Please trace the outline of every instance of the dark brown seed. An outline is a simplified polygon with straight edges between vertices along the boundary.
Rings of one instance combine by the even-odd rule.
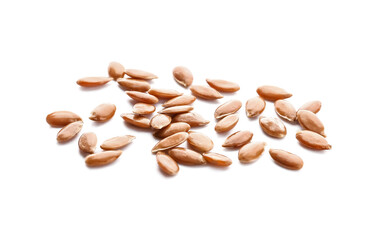
[[[110,120],[114,115],[116,111],[116,106],[113,104],[109,104],[105,103],[98,106],[91,112],[91,116],[89,118],[90,120],[102,122]]]
[[[126,79],[121,78],[117,80],[117,81],[119,85],[128,90],[135,91],[145,92],[149,90],[151,87],[151,86],[147,81],[143,80],[131,79],[132,78]]]
[[[208,86],[196,85],[192,85],[190,88],[191,91],[194,96],[202,98],[208,100],[213,100],[223,98],[223,94],[222,96],[219,92],[212,88]]]
[[[147,80],[157,79],[158,78],[157,76],[153,74],[142,70],[134,69],[126,69],[124,73],[132,78]]]
[[[145,93],[137,91],[126,91],[127,95],[132,98],[132,99],[136,101],[150,104],[154,104],[158,102],[158,98],[155,97],[155,96]]]
[[[299,142],[304,146],[312,149],[319,150],[328,150],[332,148],[332,147],[327,141],[324,137],[317,133],[311,131],[305,130],[303,131],[301,131],[297,132],[296,137]]]
[[[182,66],[178,66],[173,69],[173,74],[175,81],[184,87],[188,87],[192,84],[193,80],[193,76],[191,72],[188,68]]]
[[[206,125],[211,121],[209,121],[205,119],[200,115],[196,113],[190,112],[188,113],[182,113],[177,115],[173,117],[173,122],[184,122],[188,124],[192,127],[196,127]]]
[[[257,93],[263,98],[266,100],[271,101],[275,101],[281,99],[285,99],[291,97],[292,95],[293,94],[289,93],[283,89],[275,86],[271,86],[265,85],[267,86],[262,86],[257,89]]]
[[[77,81],[77,84],[83,87],[97,87],[105,84],[113,80],[113,78],[109,77],[85,77],[87,78],[82,78]]]
[[[235,92],[239,90],[240,88],[240,86],[236,83],[224,80],[210,79],[206,79],[206,81],[208,84],[210,86],[220,92]]]
[[[168,152],[171,157],[176,161],[181,164],[188,165],[202,165],[206,163],[206,161],[201,154],[192,150],[184,148],[177,147],[172,149]]]
[[[97,138],[96,134],[92,132],[88,132],[81,135],[81,136],[79,139],[78,145],[81,151],[88,153],[94,153],[96,146],[97,142]]]
[[[70,140],[76,136],[81,130],[83,126],[83,122],[81,121],[76,121],[78,122],[74,122],[67,125],[60,130],[57,135],[57,141],[60,142],[65,142]]]
[[[223,147],[236,148],[242,147],[244,145],[250,142],[254,134],[249,131],[239,131],[237,132],[236,132],[227,137],[223,145],[222,145]]]
[[[135,138],[135,136],[129,135],[125,135],[123,136],[119,136],[108,139],[103,142],[100,146],[103,150],[116,150],[120,148],[122,148],[132,142]]]
[[[298,170],[302,168],[303,166],[303,161],[300,157],[296,155],[283,150],[275,149],[270,149],[269,152],[271,156],[275,161],[277,164],[285,168],[293,170]]]
[[[172,123],[167,126],[166,127],[155,132],[154,135],[155,136],[159,138],[164,138],[172,135],[179,132],[188,132],[190,129],[190,125],[186,123],[182,122],[175,122],[177,123]]]
[[[150,119],[147,118],[142,116],[130,113],[128,114],[122,114],[121,116],[124,120],[126,122],[132,125],[143,128],[150,128]]]
[[[80,121],[82,121],[81,117],[74,113],[69,111],[57,111],[47,115],[46,120],[49,125],[56,127],[62,127],[73,122]]]
[[[118,159],[122,153],[122,151],[118,150],[116,151],[106,151],[93,154],[90,155],[85,158],[85,162],[88,167],[97,167],[106,165],[111,163]]]
[[[248,100],[247,99],[246,106],[246,114],[248,118],[253,118],[259,116],[265,109],[266,103],[264,99],[260,97],[255,97]]]
[[[109,76],[116,80],[116,79],[124,77],[125,71],[125,70],[124,66],[117,62],[112,62],[109,64],[108,71]]]
[[[179,167],[177,162],[172,158],[168,155],[163,152],[157,152],[156,157],[159,168],[165,173],[172,176],[177,174],[179,170]]]
[[[203,153],[203,156],[204,158],[209,164],[217,166],[228,166],[232,164],[232,160],[226,156],[222,155],[223,154],[213,153]]]

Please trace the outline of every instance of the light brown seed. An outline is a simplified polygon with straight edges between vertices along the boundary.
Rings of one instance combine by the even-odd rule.
[[[275,161],[277,164],[285,168],[293,170],[298,170],[302,168],[304,163],[303,164],[303,160],[298,156],[289,152],[283,150],[277,149],[270,149],[269,152],[271,156]]]
[[[158,77],[152,73],[141,70],[135,69],[126,69],[124,73],[132,78],[147,80],[157,79]]]
[[[271,101],[275,101],[280,99],[284,99],[288,98],[292,96],[292,94],[281,88],[274,86],[264,85],[266,86],[262,86],[257,89],[257,93],[263,98],[266,100]]]
[[[90,120],[102,122],[110,120],[114,115],[116,111],[116,107],[114,104],[110,104],[106,103],[98,106],[91,112],[91,116],[89,118]]]
[[[303,110],[307,110],[312,112],[316,114],[317,113],[320,111],[322,105],[320,101],[312,101],[308,102],[301,106],[298,111]]]
[[[117,62],[111,62],[108,67],[108,73],[111,78],[116,79],[124,77],[125,71],[125,69],[123,65]]]
[[[96,87],[101,86],[113,80],[113,78],[109,77],[84,77],[86,78],[82,78],[77,81],[77,84],[83,87]]]
[[[225,147],[233,148],[237,148],[241,147],[246,144],[250,142],[253,136],[253,133],[249,131],[240,131],[236,132],[227,137],[225,141],[222,146]]]
[[[93,154],[90,155],[85,158],[85,162],[88,167],[97,167],[107,165],[113,162],[119,158],[122,153],[122,151],[118,150],[114,151],[106,151]]]
[[[108,139],[103,142],[100,146],[103,150],[116,150],[125,146],[131,143],[136,137],[131,135],[125,135],[123,136],[119,136]]]
[[[162,105],[164,107],[170,107],[184,105],[188,105],[193,103],[196,99],[196,97],[191,95],[181,95],[181,96],[173,98],[169,100]]]
[[[159,168],[165,173],[172,176],[177,174],[179,170],[179,167],[177,162],[172,158],[168,155],[163,152],[157,152],[156,157]]]
[[[49,125],[56,127],[62,127],[73,122],[80,121],[82,121],[81,117],[74,113],[69,111],[57,111],[47,115],[46,120]]]
[[[124,120],[126,122],[132,125],[143,128],[150,128],[150,119],[147,118],[142,116],[130,113],[126,114],[122,114],[121,116]]]
[[[186,123],[182,122],[178,122],[176,123],[172,123],[167,126],[166,127],[155,132],[154,135],[155,136],[159,138],[164,138],[172,135],[179,132],[188,132],[190,129],[190,125]]]
[[[97,137],[95,133],[91,132],[87,132],[87,133],[82,134],[80,138],[79,137],[78,145],[81,151],[88,153],[94,153],[96,147],[97,141]]]
[[[170,114],[177,114],[189,112],[193,110],[194,109],[193,106],[187,105],[180,105],[182,106],[177,106],[166,108],[160,111],[159,112],[159,113]]]
[[[189,134],[187,141],[193,149],[199,152],[208,152],[213,149],[214,144],[213,143],[213,142],[209,137],[202,133],[198,132],[190,131]]]
[[[224,80],[210,79],[206,79],[206,81],[210,87],[214,88],[215,89],[220,92],[235,92],[239,90],[240,90],[240,86],[236,83]]]
[[[226,156],[221,154],[215,153],[202,153],[203,156],[206,161],[207,162],[212,165],[219,166],[228,166],[232,164],[232,160]]]
[[[60,130],[57,135],[57,141],[60,142],[65,142],[70,140],[74,138],[81,130],[83,126],[83,122],[81,121],[76,121],[78,122],[74,122],[67,125]]]
[[[191,91],[194,96],[202,98],[208,100],[213,100],[223,98],[223,94],[222,96],[219,92],[212,88],[208,86],[196,85],[192,85],[190,88]]]
[[[310,111],[306,110],[300,110],[299,112],[298,110],[297,116],[299,124],[306,130],[312,131],[317,133],[325,137],[326,137],[325,133],[324,132],[324,126],[323,124],[317,116],[316,114]]]
[[[332,148],[332,147],[327,141],[324,137],[317,133],[311,131],[305,130],[297,132],[296,137],[299,142],[304,146],[312,149],[319,150],[328,150]]]
[[[198,114],[193,112],[188,112],[190,113],[182,113],[177,115],[173,117],[173,122],[184,122],[188,124],[192,127],[196,127],[206,125],[210,122],[202,117],[202,116]]]
[[[132,78],[127,79],[121,78],[117,80],[117,81],[119,85],[128,90],[144,92],[148,91],[151,87],[151,86],[147,81],[143,80],[131,79]]]
[[[239,120],[239,115],[237,114],[233,114],[225,117],[218,122],[217,123],[215,127],[215,131],[219,133],[228,131],[235,127]]]
[[[137,91],[126,91],[127,95],[132,98],[132,99],[136,101],[150,104],[154,104],[158,102],[158,98],[155,97],[155,96],[145,93]]]
[[[166,150],[177,146],[181,144],[186,141],[188,137],[188,133],[184,132],[181,132],[174,134],[161,140],[153,147],[152,152],[154,153],[160,151]]]
[[[238,155],[240,162],[245,163],[249,163],[254,161],[261,156],[264,151],[266,143],[264,142],[257,142],[253,143],[249,143],[240,148]]]
[[[155,89],[153,88],[149,90],[148,93],[161,99],[168,99],[180,96],[183,94],[175,90],[171,89]]]
[[[181,164],[188,165],[201,165],[206,164],[206,161],[201,154],[195,151],[189,149],[177,147],[172,149],[168,152],[171,157],[176,161]]]
[[[248,100],[247,99],[246,106],[246,114],[248,118],[253,118],[259,116],[265,109],[266,103],[264,99],[260,97],[255,97]]]
[[[173,69],[173,76],[176,82],[185,87],[187,87],[191,85],[193,81],[193,76],[191,72],[188,68],[182,66],[178,66]]]
[[[152,105],[145,103],[136,103],[133,107],[133,113],[138,114],[149,114],[153,113],[156,109],[156,107]]]
[[[270,136],[277,138],[283,138],[286,136],[287,132],[286,128],[282,121],[281,120],[277,118],[267,117],[261,116],[259,120],[260,125],[263,131]]]
[[[242,105],[241,101],[237,100],[231,100],[227,102],[226,102],[218,107],[215,111],[214,116],[216,119],[220,119],[228,115],[234,114],[235,113],[240,109]]]
[[[150,124],[152,128],[157,129],[161,129],[165,127],[171,123],[172,119],[170,116],[163,114],[157,114],[151,119]]]
[[[277,100],[274,105],[277,114],[284,119],[289,121],[292,122],[296,120],[296,116],[297,114],[296,110],[292,104],[287,101],[283,100]]]

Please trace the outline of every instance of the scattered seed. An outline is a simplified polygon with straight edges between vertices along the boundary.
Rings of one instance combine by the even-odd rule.
[[[172,149],[168,152],[171,157],[176,161],[181,164],[188,165],[202,165],[206,163],[206,161],[201,154],[192,150],[184,148],[177,147]]]
[[[65,142],[70,140],[74,138],[81,130],[83,126],[83,122],[81,121],[76,121],[78,122],[74,122],[67,125],[60,130],[57,135],[57,141],[60,142]]]
[[[182,95],[183,94],[175,90],[169,89],[155,89],[153,88],[149,90],[148,93],[161,99],[169,99],[177,97]]]
[[[109,164],[113,162],[117,159],[119,158],[122,153],[122,151],[118,150],[116,151],[106,151],[93,154],[90,155],[85,158],[85,162],[88,167],[97,167]]]
[[[131,78],[147,80],[157,79],[158,78],[157,76],[153,74],[142,70],[134,69],[126,69],[125,72],[125,74],[131,77]]]
[[[223,98],[223,95],[214,89],[208,86],[196,85],[192,85],[190,88],[191,91],[194,96],[202,98],[208,100],[213,100]]]
[[[247,99],[246,106],[246,114],[248,118],[253,118],[259,116],[265,109],[266,103],[263,98],[259,97],[255,97],[248,100]]]
[[[126,91],[127,95],[132,98],[132,99],[136,101],[150,104],[154,104],[158,102],[158,98],[152,95],[145,93],[137,91]]]
[[[200,115],[196,113],[192,112],[187,112],[189,113],[182,113],[177,115],[173,117],[173,122],[184,122],[188,124],[192,127],[196,127],[206,125],[211,121],[209,121],[205,119]]]
[[[324,126],[323,124],[317,116],[316,114],[310,111],[306,110],[299,110],[297,114],[298,121],[302,128],[303,128],[306,130],[312,131],[317,133],[325,137],[326,137],[325,133],[324,132]]]
[[[108,71],[109,76],[116,80],[116,79],[121,78],[123,78],[125,73],[125,69],[123,65],[117,62],[112,62],[109,64]]]
[[[97,142],[97,138],[96,134],[92,132],[88,132],[81,135],[80,139],[79,137],[78,145],[81,151],[88,153],[94,153],[96,146]]]
[[[283,138],[286,136],[287,132],[286,128],[282,121],[280,119],[276,118],[267,117],[261,116],[259,120],[260,125],[263,131],[270,136],[277,138]]]
[[[212,165],[221,166],[228,166],[232,164],[232,160],[226,156],[221,154],[215,153],[202,153],[203,156],[206,161],[207,162]]]
[[[239,115],[237,114],[233,114],[225,117],[218,122],[215,127],[215,131],[219,133],[228,131],[235,127],[239,120]]]
[[[169,100],[162,105],[164,107],[170,107],[184,105],[188,105],[193,103],[196,99],[196,97],[191,95],[181,95],[181,96],[173,98]]]
[[[305,130],[297,132],[296,137],[299,142],[304,146],[312,149],[319,150],[328,150],[332,148],[331,146],[324,137],[317,133],[311,131]]]
[[[249,131],[240,131],[236,132],[227,137],[225,141],[222,146],[225,147],[233,148],[237,148],[241,147],[246,144],[250,142],[253,136],[253,133]]]
[[[157,129],[161,129],[165,127],[171,123],[172,119],[170,116],[163,114],[157,114],[151,119],[150,124],[152,128]]]
[[[167,126],[166,127],[159,130],[154,133],[154,136],[161,138],[164,138],[172,135],[179,132],[188,132],[190,129],[190,125],[186,123],[182,122],[175,122],[177,123],[172,123]]]
[[[131,135],[125,135],[123,136],[119,136],[108,139],[103,142],[100,146],[103,150],[116,150],[122,148],[132,142],[136,137]]]
[[[188,68],[182,66],[178,66],[173,69],[173,75],[176,82],[185,87],[189,87],[192,84],[193,80],[193,76],[191,72]]]
[[[179,170],[179,167],[177,162],[172,158],[168,155],[163,152],[157,152],[156,157],[159,168],[165,173],[172,176],[177,174]]]
[[[131,114],[133,113],[129,113],[127,114],[122,114],[121,116],[124,120],[126,122],[132,125],[143,128],[150,128],[150,119],[147,118],[139,115]]]
[[[242,105],[241,101],[237,100],[231,100],[227,102],[226,102],[218,107],[215,111],[214,116],[216,119],[220,119],[228,115],[234,114],[235,113],[240,109]]]
[[[81,117],[74,113],[69,111],[57,111],[47,115],[46,120],[49,125],[56,127],[62,127],[67,125],[73,122],[80,121],[82,121]]]
[[[271,101],[275,101],[281,99],[285,99],[291,97],[292,95],[293,94],[289,93],[283,89],[275,86],[271,86],[265,85],[267,86],[262,86],[257,89],[257,93],[263,98],[266,100]]]
[[[91,112],[91,116],[89,118],[90,120],[102,122],[110,120],[114,115],[116,111],[116,106],[113,104],[109,104],[105,103],[98,106]]]
[[[317,113],[320,111],[322,105],[320,101],[312,101],[308,102],[301,106],[298,111],[303,110],[307,110],[312,112],[316,114]]]
[[[298,170],[302,168],[304,163],[303,164],[303,160],[298,156],[289,152],[283,150],[275,149],[270,149],[269,152],[271,156],[275,161],[277,164],[285,168],[293,170]]]
[[[284,119],[288,120],[288,121],[292,122],[296,120],[296,116],[297,114],[296,110],[292,104],[287,101],[283,100],[277,100],[274,105],[277,114]]]
[[[249,143],[240,148],[238,155],[240,162],[245,163],[249,163],[254,161],[261,156],[264,151],[266,143],[264,142],[257,142],[253,143]]]
[[[160,111],[159,113],[170,114],[177,114],[189,112],[193,110],[194,109],[193,106],[187,105],[180,105],[182,106],[177,106],[166,108]]]
[[[149,90],[151,87],[151,86],[148,82],[144,80],[130,79],[125,79],[121,78],[117,80],[117,81],[119,85],[128,90],[135,91],[145,92]]]
[[[213,149],[213,145],[214,146],[213,142],[209,137],[202,133],[198,132],[190,131],[189,134],[187,141],[191,146],[193,149],[199,152],[208,152]]]
[[[103,85],[114,79],[110,77],[84,77],[86,78],[82,78],[77,81],[77,84],[83,87],[95,87]]]
[[[214,88],[215,89],[220,92],[235,92],[239,90],[240,90],[240,86],[236,83],[224,80],[206,79],[206,81],[210,87]]]
[[[136,103],[133,107],[133,113],[138,114],[149,114],[153,113],[156,109],[156,107],[152,105],[145,103]]]
[[[186,141],[188,137],[188,133],[184,132],[181,132],[174,134],[161,140],[153,147],[152,152],[154,153],[160,151],[166,150],[177,146],[181,144]]]

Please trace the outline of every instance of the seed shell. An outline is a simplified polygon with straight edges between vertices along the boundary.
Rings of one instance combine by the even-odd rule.
[[[193,103],[196,99],[196,97],[191,95],[181,95],[181,96],[173,98],[169,100],[162,105],[164,107],[170,107],[184,105],[188,105]]]
[[[310,111],[306,110],[299,110],[297,114],[298,121],[302,128],[303,128],[306,130],[312,131],[317,133],[325,137],[326,137],[325,133],[324,132],[324,126],[323,124],[317,116],[316,114]]]
[[[298,156],[289,152],[283,150],[277,149],[271,149],[270,148],[269,153],[273,159],[274,159],[277,164],[285,168],[292,170],[298,170],[302,168],[304,163],[303,164],[303,160]]]
[[[173,76],[176,82],[183,86],[184,87],[188,87],[192,84],[193,80],[193,76],[191,72],[188,68],[182,66],[178,66],[173,69]]]
[[[76,121],[78,122],[74,122],[67,125],[60,130],[57,135],[57,141],[60,142],[65,142],[70,140],[74,138],[81,130],[83,126],[83,122],[81,121]]]
[[[113,80],[113,78],[111,77],[84,77],[86,78],[82,78],[77,81],[77,84],[83,87],[96,87],[101,86]]]
[[[190,131],[189,134],[187,141],[193,149],[199,152],[208,152],[213,149],[214,144],[213,143],[213,142],[209,137],[202,133],[198,132]]]
[[[215,127],[215,131],[219,133],[228,131],[235,127],[239,120],[239,115],[237,114],[233,114],[225,117],[218,122],[217,123]]]
[[[186,141],[188,137],[188,133],[184,132],[181,132],[174,134],[161,140],[153,147],[152,152],[154,153],[160,151],[161,151],[175,147],[181,144]]]
[[[156,157],[159,168],[165,173],[172,176],[177,174],[179,171],[179,167],[177,162],[172,158],[168,155],[163,152],[157,152]]]
[[[192,127],[196,127],[206,125],[210,122],[202,117],[202,116],[198,114],[193,112],[188,112],[190,113],[182,113],[177,115],[173,117],[173,122],[184,122],[188,124]]]
[[[187,105],[180,105],[182,106],[177,106],[166,108],[160,111],[159,113],[168,114],[177,114],[189,112],[193,110],[194,109],[193,106]]]
[[[332,148],[332,147],[327,141],[324,137],[317,133],[311,131],[305,130],[297,132],[296,137],[299,142],[304,146],[315,150],[328,150]]]
[[[132,113],[139,114],[149,114],[153,113],[156,109],[156,107],[152,105],[145,103],[136,103],[133,107],[132,111],[134,112]]]
[[[124,77],[125,71],[125,69],[123,65],[117,62],[111,62],[108,67],[108,72],[109,76],[116,80],[116,79]]]
[[[153,88],[149,90],[148,93],[161,99],[169,99],[180,96],[183,94],[175,90],[171,89],[155,89]]]
[[[283,138],[286,136],[287,132],[286,128],[282,121],[281,120],[277,118],[267,117],[261,116],[259,120],[260,125],[263,131],[267,134],[272,137],[279,138]]]
[[[253,143],[249,143],[245,145],[239,150],[238,157],[241,163],[249,163],[254,161],[261,156],[264,151],[266,143],[264,142],[257,142]]]
[[[123,136],[119,136],[111,138],[106,140],[100,145],[101,149],[106,150],[116,150],[125,146],[131,143],[135,138],[135,136],[129,135],[125,135]]]
[[[182,122],[175,122],[177,123],[172,123],[167,126],[166,127],[155,132],[154,135],[155,136],[159,138],[164,138],[172,135],[179,132],[188,132],[190,129],[190,125],[186,123]]]
[[[49,125],[56,127],[62,127],[67,125],[73,122],[80,121],[82,121],[81,117],[74,113],[69,111],[57,111],[47,115],[46,120]]]
[[[116,107],[114,104],[110,104],[106,103],[98,106],[91,112],[91,116],[89,118],[90,120],[102,122],[110,120],[114,115],[116,111]]]
[[[191,91],[194,96],[202,98],[208,100],[213,100],[223,98],[223,95],[214,89],[208,86],[196,85],[192,85],[190,88]]]
[[[221,154],[215,153],[202,153],[203,156],[206,161],[207,162],[212,165],[219,166],[228,166],[232,164],[232,160],[226,156]]]
[[[170,116],[163,114],[157,114],[151,119],[150,124],[152,128],[157,129],[161,129],[165,127],[171,123],[172,119]]]
[[[132,79],[131,78],[127,79],[121,78],[117,80],[117,81],[119,85],[128,90],[135,91],[144,92],[148,91],[151,87],[151,85],[146,81],[144,80]]]
[[[263,98],[266,100],[271,101],[275,101],[280,99],[284,99],[288,98],[292,96],[292,94],[281,88],[274,86],[264,85],[266,86],[262,86],[257,89],[257,93]]]
[[[308,102],[301,106],[298,111],[303,110],[307,110],[312,112],[316,114],[317,113],[320,111],[322,104],[320,101],[312,101]]]
[[[241,101],[237,100],[231,100],[227,102],[226,102],[218,107],[215,111],[214,116],[216,119],[220,119],[228,115],[234,114],[235,113],[240,109],[242,105]]]
[[[276,100],[274,104],[276,113],[282,118],[291,122],[292,122],[296,120],[297,112],[293,105],[287,101],[283,100]]]
[[[153,104],[157,103],[158,102],[158,98],[152,95],[145,93],[137,91],[126,91],[127,95],[133,99],[133,100],[144,103]]]
[[[135,69],[126,69],[124,73],[132,78],[147,80],[157,79],[158,77],[152,73],[141,70]]]
[[[80,138],[79,137],[78,145],[81,151],[88,153],[94,153],[97,143],[97,137],[95,133],[91,132],[87,132],[87,133],[82,134]]]
[[[206,161],[201,154],[195,151],[189,149],[177,147],[170,150],[169,150],[168,154],[176,161],[181,164],[188,165],[201,165],[206,164]]]
[[[227,137],[225,141],[222,146],[225,147],[233,148],[237,148],[241,147],[246,144],[250,142],[253,136],[253,133],[249,131],[240,131],[236,132]]]
[[[118,150],[116,151],[106,151],[93,154],[90,155],[85,158],[85,162],[88,167],[97,167],[106,165],[111,163],[118,159],[122,153],[122,151]]]
[[[132,125],[142,128],[150,128],[150,119],[147,118],[142,116],[130,113],[126,114],[122,114],[121,116],[124,120],[126,122]]]
[[[248,118],[253,118],[259,116],[265,109],[266,103],[264,99],[260,97],[255,97],[248,100],[247,99],[246,106],[246,114]]]
[[[210,87],[214,88],[215,89],[220,92],[235,92],[239,90],[240,90],[240,86],[236,83],[224,80],[210,79],[206,79],[206,81]]]

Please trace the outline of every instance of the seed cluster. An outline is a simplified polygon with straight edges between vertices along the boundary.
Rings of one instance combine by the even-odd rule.
[[[150,128],[154,130],[153,136],[161,139],[152,149],[160,169],[168,175],[176,175],[180,169],[178,164],[193,165],[208,164],[227,167],[232,163],[231,159],[221,154],[210,152],[214,147],[213,141],[206,135],[200,132],[190,131],[191,128],[206,125],[211,122],[191,110],[195,109],[191,104],[198,98],[213,100],[223,98],[223,92],[235,92],[240,90],[239,85],[230,81],[215,79],[206,79],[207,85],[193,85],[193,76],[190,70],[182,66],[174,67],[173,74],[175,81],[185,88],[189,87],[192,95],[184,94],[172,89],[159,89],[151,88],[149,81],[158,77],[153,74],[145,71],[134,69],[126,69],[119,62],[111,62],[108,68],[108,77],[88,77],[77,80],[77,84],[83,87],[96,87],[115,81],[126,90],[126,94],[138,103],[133,105],[132,113],[123,113],[121,116],[127,123],[140,128]],[[275,111],[280,118],[290,122],[298,122],[304,130],[297,132],[296,137],[302,146],[316,150],[331,150],[331,145],[327,142],[323,124],[316,114],[321,108],[321,101],[313,101],[306,103],[297,111],[292,104],[284,99],[290,98],[292,94],[277,86],[262,86],[257,89],[258,96],[246,100],[245,109],[248,118],[256,118],[263,112],[266,106],[266,101],[274,101]],[[132,142],[136,137],[130,135],[118,136],[105,140],[100,146],[103,151],[96,153],[97,137],[94,132],[88,132],[81,135],[78,144],[80,150],[89,154],[85,160],[87,166],[94,167],[106,165],[118,159],[122,153],[120,149]],[[265,150],[266,142],[251,142],[254,133],[247,130],[240,130],[227,137],[221,147],[239,149],[238,158],[242,163],[247,163],[257,160]],[[46,117],[46,121],[52,126],[63,127],[57,134],[57,141],[66,142],[77,136],[83,127],[83,121],[77,114],[67,111],[58,111],[50,114]],[[219,133],[228,131],[234,128],[240,119],[238,113],[243,103],[239,100],[231,100],[219,106],[215,111],[214,116],[218,121],[214,130]],[[300,170],[303,166],[303,161],[299,156],[280,149],[270,149],[269,153],[278,165],[291,170]],[[275,138],[285,138],[287,130],[283,122],[278,118],[259,116],[259,125],[268,136]],[[117,107],[113,104],[100,104],[91,113],[90,120],[102,122],[110,120],[115,114]],[[162,105],[163,109],[150,119],[146,115],[154,113],[159,99],[168,100]],[[187,141],[191,149],[177,147]]]

